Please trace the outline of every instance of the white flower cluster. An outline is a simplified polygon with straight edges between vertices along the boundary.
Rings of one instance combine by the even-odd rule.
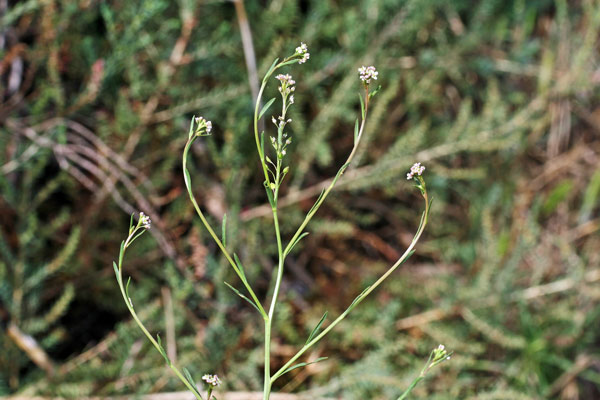
[[[358,67],[359,76],[362,81],[366,83],[370,83],[371,79],[377,80],[378,74],[375,67],[371,66],[367,67],[363,66],[359,68]]]
[[[195,118],[195,121],[197,125],[196,131],[196,135],[203,135],[201,134],[210,135],[211,133],[212,127],[212,123],[211,121],[207,121],[204,117],[200,116]]]
[[[407,180],[409,180],[413,179],[415,175],[421,176],[425,169],[425,166],[422,166],[421,163],[415,163],[411,168],[409,173],[407,173]]]
[[[146,229],[150,229],[151,225],[151,221],[149,216],[148,216],[142,212],[140,212],[139,217],[139,223]]]
[[[434,348],[434,361],[443,360],[441,359],[450,360],[451,357],[446,350],[444,345],[440,344],[435,350]]]
[[[221,385],[221,381],[215,373],[215,375],[205,374],[202,378],[205,382],[214,387],[219,386]]]
[[[296,82],[293,80],[291,75],[287,74],[283,75],[284,74],[279,74],[275,77],[280,81],[281,85],[278,90],[284,95],[286,96],[295,91],[295,87],[294,86]],[[293,97],[291,101],[293,104]]]
[[[302,42],[301,42],[300,46],[296,48],[296,55],[302,56],[301,61],[300,59],[299,64],[302,64],[306,62],[310,57],[310,53],[308,53],[308,48],[306,44]]]
[[[291,138],[288,138],[288,134],[283,132],[282,137],[282,143],[278,143],[277,139],[276,138],[272,136],[270,137],[272,145],[279,157],[280,156],[285,156],[286,154],[286,149],[288,145],[292,143],[292,142]],[[273,119],[273,123],[277,126],[277,122],[274,117]],[[288,119],[286,123],[293,121],[290,119]],[[284,124],[283,120],[280,124]]]
[[[272,117],[272,121],[275,126],[279,129],[279,128],[283,128],[287,123],[291,123],[292,121],[292,119],[291,118],[285,119],[281,116],[280,115],[277,119],[274,117]]]

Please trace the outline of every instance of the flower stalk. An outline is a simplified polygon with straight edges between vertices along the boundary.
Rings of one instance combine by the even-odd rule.
[[[294,103],[295,81],[290,74],[278,74],[274,77],[279,81],[279,92],[281,96],[281,112],[279,116],[271,116],[277,135],[268,137],[274,150],[273,160],[269,157],[265,148],[265,132],[258,132],[258,122],[265,114],[276,99],[271,99],[259,110],[265,88],[270,79],[280,68],[294,64],[304,64],[310,57],[307,45],[303,43],[296,48],[295,53],[281,61],[275,60],[265,75],[258,93],[253,120],[255,141],[259,160],[264,177],[264,186],[271,207],[278,255],[277,268],[272,278],[272,290],[268,311],[264,307],[247,279],[242,263],[235,253],[230,253],[225,244],[225,221],[223,225],[223,241],[216,233],[203,213],[194,195],[188,164],[189,152],[196,138],[212,135],[212,122],[202,117],[192,117],[187,141],[183,151],[182,167],[187,191],[196,213],[225,258],[240,280],[247,295],[243,294],[231,285],[226,283],[234,292],[254,307],[260,314],[264,322],[264,373],[263,400],[269,400],[273,384],[283,375],[292,370],[310,364],[303,362],[297,363],[300,357],[346,318],[350,312],[385,281],[392,273],[410,257],[428,222],[431,204],[423,177],[425,167],[415,163],[406,178],[414,181],[424,200],[425,206],[418,228],[411,243],[401,256],[376,282],[364,289],[338,317],[321,330],[326,318],[325,314],[304,345],[280,368],[272,374],[270,358],[273,321],[281,286],[286,258],[301,239],[307,235],[305,229],[351,163],[362,139],[371,100],[380,88],[370,88],[371,82],[378,79],[378,73],[373,66],[359,68],[358,73],[364,92],[359,94],[360,114],[355,123],[354,132],[354,144],[347,158],[329,185],[323,190],[290,239],[285,245],[281,235],[278,205],[279,193],[283,181],[290,170],[290,165],[285,165],[288,146],[293,142],[287,130],[292,120],[287,117],[289,109]],[[152,225],[146,214],[140,213],[138,222],[134,225],[132,216],[128,237],[121,245],[118,264],[114,263],[114,267],[120,289],[126,304],[134,319],[147,338],[166,360],[167,364],[198,400],[203,399],[190,374],[184,367],[183,373],[170,361],[160,342],[160,337],[154,338],[139,320],[128,292],[129,284],[123,286],[122,267],[125,250]],[[211,400],[213,389],[222,383],[216,375],[205,374],[202,378],[207,386],[207,400]],[[440,362],[442,353],[446,354],[444,349],[439,348],[431,356],[419,379],[432,367]],[[326,358],[321,358],[313,362],[321,361]]]

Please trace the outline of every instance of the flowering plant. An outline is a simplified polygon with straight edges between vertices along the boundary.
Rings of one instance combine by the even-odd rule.
[[[254,307],[264,320],[264,372],[263,399],[268,400],[275,381],[288,372],[327,359],[323,357],[311,362],[298,362],[305,352],[324,337],[403,263],[413,254],[416,244],[427,225],[431,203],[422,174],[425,168],[418,163],[414,164],[407,176],[408,180],[414,180],[425,202],[425,208],[418,228],[411,243],[399,259],[374,283],[363,290],[340,316],[325,326],[326,312],[308,337],[304,345],[278,370],[271,372],[271,340],[273,320],[281,285],[286,258],[292,250],[307,234],[306,227],[350,164],[362,139],[371,100],[379,90],[370,88],[371,81],[378,79],[378,73],[373,66],[358,68],[359,76],[365,93],[359,94],[360,114],[355,123],[354,132],[354,145],[348,157],[331,182],[321,193],[290,240],[285,244],[280,232],[278,203],[281,185],[290,170],[290,165],[285,165],[287,150],[292,141],[286,129],[292,121],[287,115],[288,110],[294,103],[295,82],[290,74],[279,74],[275,76],[279,83],[279,92],[281,96],[281,115],[270,117],[277,131],[269,140],[274,150],[271,158],[265,144],[265,132],[259,132],[258,123],[277,99],[273,97],[261,107],[262,96],[269,79],[277,70],[288,65],[305,63],[310,57],[307,45],[302,42],[293,55],[280,60],[276,59],[265,74],[256,101],[253,124],[256,147],[263,175],[266,195],[272,210],[278,254],[278,265],[273,277],[274,289],[268,308],[261,302],[247,278],[242,262],[235,253],[230,253],[225,246],[225,222],[221,240],[205,217],[193,194],[191,178],[187,165],[189,151],[196,138],[211,135],[212,123],[203,117],[192,117],[187,140],[183,153],[183,169],[185,185],[194,208],[203,224],[240,280],[246,294],[226,283],[235,293]],[[118,261],[114,266],[117,280],[127,307],[140,328],[165,359],[168,365],[185,385],[192,391],[197,399],[204,399],[190,373],[184,368],[182,373],[169,359],[161,344],[160,337],[154,338],[143,325],[136,314],[128,291],[129,281],[123,286],[122,267],[125,249],[150,226],[150,219],[141,212],[139,220],[135,225],[131,219],[129,235],[122,245]],[[401,398],[407,395],[429,369],[448,358],[445,349],[440,345],[432,354],[426,366]],[[207,386],[207,400],[211,399],[213,389],[222,383],[217,376],[207,374],[202,377]]]

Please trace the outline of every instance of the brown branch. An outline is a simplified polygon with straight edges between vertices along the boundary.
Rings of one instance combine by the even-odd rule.
[[[33,337],[22,332],[16,324],[10,323],[7,330],[7,335],[29,358],[32,361],[40,368],[44,370],[48,375],[53,376],[55,371],[54,365],[50,358]]]
[[[251,31],[243,0],[233,0],[235,7],[242,40],[243,48],[248,75],[249,84],[251,89],[254,102],[258,96],[259,88],[259,80],[257,70],[255,51],[254,49]]]

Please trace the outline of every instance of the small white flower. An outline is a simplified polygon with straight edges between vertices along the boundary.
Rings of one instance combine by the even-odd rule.
[[[306,62],[310,57],[310,53],[308,53],[308,48],[306,44],[302,42],[300,46],[296,48],[296,55],[302,56],[303,57],[299,60],[299,64],[302,64]]]
[[[196,135],[202,136],[203,135],[210,135],[210,133],[212,129],[212,122],[207,120],[204,117],[200,116],[195,118],[195,121],[197,125],[196,130]]]
[[[287,95],[296,90],[294,86],[296,82],[293,80],[291,75],[287,74],[283,75],[284,74],[279,74],[275,77],[280,81],[281,85],[278,89],[282,94]]]
[[[291,95],[289,101],[290,104],[294,104],[294,95]]]
[[[358,68],[359,76],[360,79],[367,84],[370,83],[371,79],[377,80],[378,74],[374,66],[371,66],[367,67],[363,66],[360,68]]]
[[[146,229],[150,229],[151,225],[151,221],[149,216],[148,216],[142,212],[140,212],[139,219],[141,225]]]
[[[205,374],[206,375],[202,376],[202,380],[215,387],[221,385],[221,381],[215,373],[215,375]]]
[[[415,163],[411,168],[409,173],[407,175],[407,180],[409,180],[413,179],[415,175],[421,176],[425,169],[425,166],[422,166],[421,163]],[[443,350],[443,345],[440,345],[441,349],[439,350]]]

